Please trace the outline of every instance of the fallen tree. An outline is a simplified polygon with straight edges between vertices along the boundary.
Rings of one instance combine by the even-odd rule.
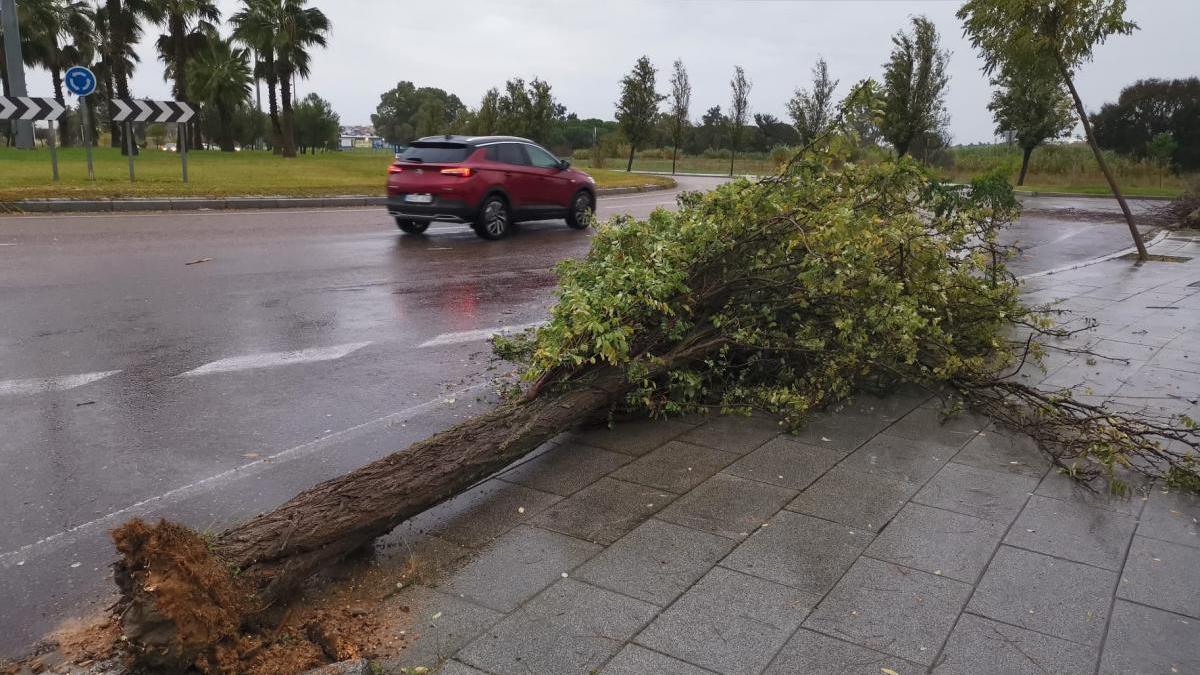
[[[522,365],[503,405],[392,455],[303,492],[283,505],[205,541],[176,524],[131,522],[115,531],[120,614],[132,654],[145,667],[228,670],[228,655],[245,631],[267,622],[298,585],[318,570],[585,420],[622,408],[658,417],[716,406],[729,410],[761,409],[779,414],[787,425],[798,425],[813,410],[850,396],[862,382],[911,383],[954,393],[959,401],[1029,429],[1056,462],[1080,474],[1129,467],[1148,473],[1195,477],[1196,431],[1189,419],[1150,423],[1040,392],[1002,377],[1013,364],[1038,355],[1034,337],[1054,334],[1049,319],[1020,305],[1016,280],[1003,267],[1008,251],[997,243],[997,231],[1018,215],[1011,188],[997,179],[966,187],[938,184],[912,161],[855,166],[814,154],[798,157],[776,178],[755,183],[738,181],[707,194],[683,196],[677,213],[658,211],[645,220],[619,218],[600,227],[586,259],[560,263],[558,299],[548,324],[529,335],[496,341],[498,354]],[[1030,336],[1018,342],[1005,337],[1015,324],[1026,328]]]

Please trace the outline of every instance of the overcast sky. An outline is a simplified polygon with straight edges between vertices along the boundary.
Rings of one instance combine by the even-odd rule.
[[[840,79],[839,96],[856,80],[879,75],[890,50],[890,36],[914,14],[926,14],[938,27],[945,47],[951,50],[948,105],[955,142],[991,141],[993,125],[986,106],[991,90],[979,70],[980,61],[963,37],[955,15],[959,0],[826,0],[822,1],[702,0],[438,0],[310,0],[328,14],[333,26],[328,49],[314,53],[312,77],[298,86],[301,95],[314,91],[332,101],[344,124],[368,124],[381,93],[401,80],[447,89],[473,108],[487,87],[500,85],[511,76],[540,77],[551,83],[557,99],[582,117],[612,118],[619,80],[643,53],[659,68],[659,91],[667,92],[671,62],[682,57],[693,84],[692,118],[697,120],[710,105],[728,107],[729,81],[735,63],[743,66],[753,83],[751,110],[785,117],[784,104],[798,85],[808,86],[813,61],[824,55],[834,78]],[[1085,102],[1093,111],[1138,78],[1200,76],[1200,0],[1129,0],[1128,16],[1142,27],[1133,36],[1116,38],[1098,49],[1095,61],[1083,67],[1077,81]],[[132,83],[135,97],[165,98],[170,95],[150,39],[162,30],[151,26],[140,49],[142,63]],[[49,93],[48,85],[31,72],[31,94]],[[225,16],[237,10],[238,0],[217,0]]]

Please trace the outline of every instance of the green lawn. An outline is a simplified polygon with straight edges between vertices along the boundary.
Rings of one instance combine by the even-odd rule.
[[[684,174],[691,173],[729,175],[729,159],[694,157],[682,157],[677,160],[676,172]],[[735,174],[771,175],[778,171],[778,167],[769,159],[737,158],[734,165]],[[634,157],[633,170],[638,171],[671,172],[671,159],[655,159]],[[627,160],[608,158],[605,162],[606,169],[623,171]],[[593,166],[589,160],[583,159],[578,162],[581,166],[588,167]]]
[[[136,183],[129,182],[127,159],[113,148],[97,148],[94,152],[96,181],[88,181],[84,149],[80,148],[59,149],[60,183],[52,182],[49,150],[43,149],[28,151],[0,147],[0,202],[45,198],[180,197],[378,195],[384,192],[386,168],[393,158],[391,152],[331,152],[285,159],[267,152],[247,151],[228,153],[197,151],[188,154],[189,183],[182,184],[180,158],[177,154],[150,149],[142,152],[135,160]],[[634,175],[608,170],[590,170],[600,188],[654,184],[673,185],[670,179],[656,176]]]

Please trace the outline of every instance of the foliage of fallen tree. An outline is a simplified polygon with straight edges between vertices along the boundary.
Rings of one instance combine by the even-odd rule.
[[[621,218],[600,226],[586,258],[560,264],[559,298],[549,322],[534,334],[496,342],[498,354],[522,364],[519,382],[499,407],[344,476],[316,485],[274,510],[219,534],[198,551],[195,540],[176,547],[158,544],[187,538],[170,523],[125,525],[115,533],[121,554],[116,577],[123,593],[119,607],[132,653],[145,666],[217,670],[241,632],[268,623],[296,586],[314,572],[520,457],[559,433],[618,408],[659,416],[711,407],[767,410],[798,426],[809,412],[850,396],[865,381],[914,384],[954,394],[956,400],[1028,430],[1059,464],[1081,474],[1127,467],[1151,473],[1178,472],[1194,478],[1197,435],[1189,420],[1148,421],[1077,403],[1061,393],[1044,393],[1004,378],[1010,368],[1037,355],[1036,337],[1053,332],[1048,319],[1021,307],[1017,282],[1006,270],[997,231],[1017,216],[1017,203],[1004,181],[984,180],[968,187],[938,184],[912,161],[865,166],[813,155],[795,159],[780,176],[756,183],[734,182],[705,195],[685,195],[677,212],[657,211],[645,220]],[[1018,342],[1005,337],[1016,324],[1034,336]],[[196,627],[196,616],[218,617],[219,622]]]

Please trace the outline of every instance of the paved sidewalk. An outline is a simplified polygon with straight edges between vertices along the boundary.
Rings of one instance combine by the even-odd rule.
[[[381,553],[408,557],[426,579],[390,600],[412,609],[403,658],[383,664],[385,672],[444,663],[441,673],[549,674],[848,673],[1200,673],[1200,500],[1139,482],[1128,499],[1092,493],[1056,473],[1026,438],[967,414],[941,424],[937,402],[909,391],[884,398],[863,396],[836,413],[821,415],[799,435],[783,434],[771,419],[718,417],[628,424],[566,437],[479,487],[401,526],[377,545]],[[1188,262],[1134,264],[1119,260],[1032,281],[1029,298],[1086,313],[1099,323],[1073,340],[1124,361],[1051,356],[1047,373],[1026,371],[1029,380],[1084,387],[1083,395],[1200,417],[1200,243],[1168,239],[1154,253],[1193,257]]]

